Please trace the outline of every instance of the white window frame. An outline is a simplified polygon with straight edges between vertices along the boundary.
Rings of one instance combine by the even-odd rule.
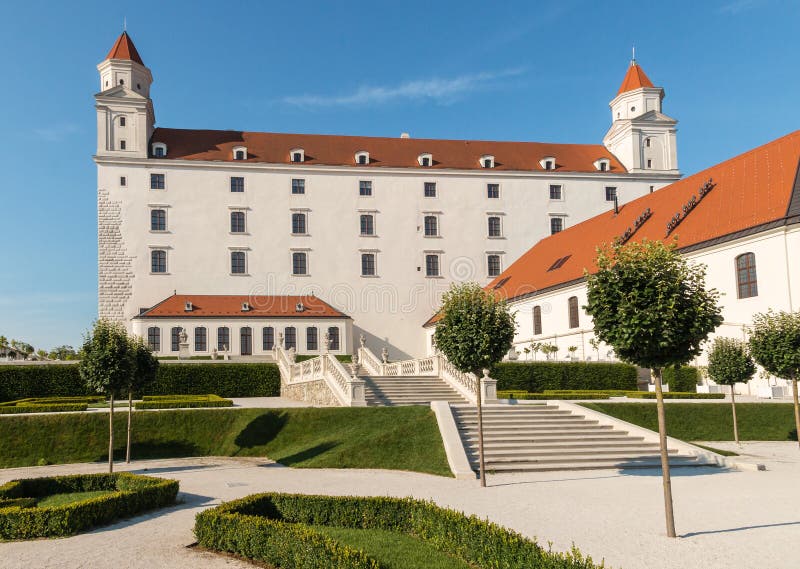
[[[555,213],[549,213],[548,216],[548,231],[550,236],[556,234],[552,232],[552,227],[551,223],[553,218],[558,218],[562,219],[562,227],[561,232],[568,228],[566,222],[567,218],[567,214]]]
[[[444,252],[440,250],[423,250],[422,264],[422,268],[424,273],[425,278],[434,279],[442,279],[445,277],[442,275],[443,269],[443,260]],[[438,275],[428,275],[427,264],[427,260],[428,256],[436,256],[438,260]]]
[[[303,148],[294,148],[290,150],[289,159],[290,163],[301,163],[305,162],[305,153]],[[299,153],[300,155],[300,160],[298,161],[294,160],[295,155]]]
[[[230,235],[249,235],[248,228],[249,225],[247,217],[248,217],[247,210],[250,208],[236,207],[230,207],[229,205],[228,226]],[[233,232],[231,229],[231,215],[237,212],[243,213],[244,217],[244,231],[240,232]]]
[[[480,159],[480,166],[483,168],[494,168],[495,166],[495,159],[494,155],[483,155]],[[487,167],[486,162],[487,160],[491,162],[490,163]]]
[[[505,239],[504,228],[504,222],[505,212],[486,212],[486,222],[487,238],[492,239]],[[497,236],[493,236],[489,235],[489,219],[496,216],[499,220],[500,226],[500,234]]]
[[[150,214],[150,219],[148,220],[150,224],[150,228],[149,232],[156,234],[162,234],[169,233],[169,220],[168,205],[164,205],[148,204],[148,210]],[[152,211],[160,210],[164,211],[165,221],[165,230],[156,230],[152,229]]]
[[[289,272],[290,276],[297,277],[307,277],[311,276],[310,263],[310,248],[290,248],[289,253],[290,270]],[[302,253],[305,255],[306,273],[304,274],[298,274],[294,273],[294,253]]]
[[[249,256],[248,254],[249,248],[245,247],[228,247],[228,263],[229,275],[236,277],[249,276]],[[234,273],[232,265],[232,254],[235,252],[240,252],[244,253],[244,260],[245,262],[244,273]]]
[[[374,185],[372,180],[358,179],[358,197],[363,198],[370,198],[374,196]],[[369,188],[370,194],[361,194],[361,186],[364,182],[369,184]]]
[[[357,210],[358,216],[358,220],[359,236],[371,238],[378,237],[377,224],[377,210],[372,210],[360,209]],[[361,233],[361,215],[370,215],[372,218],[373,230],[373,234],[367,234]]]
[[[551,202],[561,202],[565,201],[565,185],[562,183],[548,183],[548,200]],[[560,198],[554,198],[550,197],[551,195],[551,186],[560,186]]]
[[[157,158],[167,158],[167,145],[162,142],[156,142],[151,144],[151,149],[152,157]],[[157,149],[163,149],[163,156],[157,156]]]
[[[421,153],[417,159],[419,166],[427,168],[433,166],[433,158],[431,153]],[[424,163],[426,158],[428,162],[427,166]]]
[[[310,224],[310,208],[290,208],[290,236],[309,236],[310,234],[309,228]],[[305,217],[305,233],[294,233],[293,230],[293,218],[295,214],[303,214]]]
[[[422,222],[421,227],[422,233],[424,238],[433,239],[442,238],[441,217],[442,212],[438,211],[422,211]],[[425,225],[425,219],[428,217],[434,217],[436,220],[436,234],[432,235],[427,235]]]
[[[246,161],[248,157],[248,152],[246,146],[235,146],[232,150],[232,154],[231,156],[232,160],[237,161]],[[236,158],[238,152],[243,152],[244,158],[240,159]]]
[[[149,171],[147,177],[147,182],[149,190],[150,191],[158,192],[162,192],[167,191],[168,185],[168,178],[166,172],[158,171]],[[152,183],[151,176],[154,175],[162,175],[164,180],[164,188],[152,188]]]
[[[504,251],[486,251],[485,256],[485,266],[487,278],[494,278],[498,276],[503,273],[504,269],[503,257],[505,253]],[[497,275],[491,275],[489,271],[489,256],[497,256],[499,260],[499,271]]]
[[[150,275],[157,276],[170,275],[170,252],[171,248],[170,246],[150,245],[148,247],[149,253],[147,259],[148,267],[148,272]],[[155,250],[164,251],[165,255],[165,272],[152,272],[152,252]]]
[[[539,160],[540,165],[543,170],[552,171],[557,170],[557,162],[555,157],[551,156],[546,156]],[[552,164],[552,168],[548,168],[548,164]]]
[[[611,164],[609,158],[598,158],[593,164],[597,171],[608,172],[611,168]]]
[[[359,273],[361,278],[379,278],[378,263],[378,256],[379,250],[375,249],[359,249],[358,256],[359,269]],[[363,255],[368,254],[373,255],[374,261],[374,274],[370,275],[363,274]]]
[[[354,161],[355,165],[360,166],[369,166],[370,162],[370,155],[368,151],[362,150],[355,153],[354,157]],[[364,161],[362,164],[361,159],[364,156]]]

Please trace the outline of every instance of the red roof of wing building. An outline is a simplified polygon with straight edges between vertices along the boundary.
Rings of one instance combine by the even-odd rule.
[[[117,59],[130,60],[143,65],[144,64],[130,37],[128,35],[126,31],[123,32],[116,41],[106,57],[106,59]]]
[[[168,147],[166,159],[212,161],[233,161],[233,148],[239,146],[247,147],[247,163],[291,164],[291,150],[303,149],[305,157],[303,165],[356,166],[355,154],[361,150],[369,153],[369,167],[421,168],[417,159],[421,154],[431,153],[433,162],[429,169],[455,169],[482,170],[481,157],[487,155],[495,156],[495,167],[488,170],[513,171],[545,171],[539,161],[549,156],[555,158],[556,172],[591,172],[601,174],[593,164],[600,158],[609,159],[610,166],[607,173],[623,173],[627,170],[612,153],[601,144],[560,144],[554,143],[477,141],[299,134],[157,128],[152,137],[152,142],[164,142]]]
[[[138,318],[163,317],[237,317],[260,318],[350,318],[316,296],[274,296],[252,295],[204,295],[174,294],[138,316]],[[249,310],[243,310],[243,303],[249,304]],[[186,310],[187,303],[191,303],[191,310]],[[299,303],[304,307],[301,311],[297,310]]]
[[[778,225],[800,222],[800,130],[785,136],[700,172],[622,206],[618,215],[611,210],[540,241],[487,286],[510,300],[582,279],[585,270],[595,271],[596,246],[611,243],[631,229],[630,239],[639,241],[643,239],[669,241],[676,239],[679,250],[692,250]],[[668,234],[668,223],[675,218],[679,221]]]
[[[633,60],[628,69],[621,85],[618,91],[617,95],[640,88],[647,87],[652,88],[654,86],[641,67]]]

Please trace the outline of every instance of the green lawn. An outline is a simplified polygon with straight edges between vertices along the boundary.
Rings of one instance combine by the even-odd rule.
[[[727,403],[667,403],[665,409],[668,435],[685,441],[726,441],[733,440],[733,429],[731,405]],[[795,440],[793,408],[792,404],[774,403],[742,403],[736,405],[740,440],[781,441]],[[652,430],[657,430],[656,404],[650,403],[584,403],[583,406]]]
[[[37,502],[37,507],[50,507],[61,506],[72,503],[99,497],[114,493],[114,491],[103,490],[99,491],[92,491],[56,494],[44,497]]]
[[[315,530],[325,534],[339,542],[361,550],[371,557],[379,561],[382,567],[389,569],[470,569],[470,565],[459,559],[440,552],[431,545],[423,541],[402,533],[375,529],[359,529],[323,526],[313,526]]]
[[[133,454],[134,459],[197,456],[227,456],[268,457],[288,466],[311,468],[377,468],[415,471],[451,476],[435,417],[429,407],[251,409],[182,410],[134,413]],[[61,414],[34,416],[0,416],[0,468],[36,465],[42,458],[52,464],[100,461],[107,455],[108,417],[104,414]],[[115,438],[118,457],[124,456],[126,413],[116,413],[115,418]]]

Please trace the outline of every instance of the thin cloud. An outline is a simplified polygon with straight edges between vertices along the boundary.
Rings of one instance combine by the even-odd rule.
[[[317,95],[305,94],[285,97],[280,100],[287,104],[303,107],[319,107],[387,104],[399,100],[431,100],[444,104],[451,103],[461,95],[489,87],[493,81],[523,74],[525,70],[521,68],[504,70],[497,72],[485,72],[464,75],[452,78],[434,78],[408,81],[394,86],[363,86],[350,93],[338,95]]]
[[[44,128],[36,128],[32,130],[33,134],[38,138],[50,142],[56,142],[61,141],[74,134],[80,131],[80,129],[77,125],[70,123],[63,123]]]

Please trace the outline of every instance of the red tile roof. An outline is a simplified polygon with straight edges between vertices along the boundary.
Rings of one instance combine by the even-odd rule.
[[[645,87],[654,87],[654,86],[641,67],[633,60],[628,69],[621,85],[618,91],[618,95],[626,92]]]
[[[316,296],[274,296],[252,295],[196,295],[174,294],[138,316],[139,318],[160,317],[203,317],[292,318],[350,318]],[[246,302],[250,305],[250,310],[244,312],[241,305]],[[187,301],[192,303],[192,311],[185,310]],[[304,307],[301,312],[296,309],[300,302]]]
[[[130,37],[128,35],[124,30],[123,32],[116,41],[106,57],[106,59],[117,59],[130,60],[143,65],[144,64]]]
[[[417,160],[420,154],[431,153],[433,160],[432,169],[483,169],[479,159],[484,155],[494,155],[495,169],[506,171],[543,171],[540,159],[553,156],[556,160],[556,171],[575,172],[598,172],[592,163],[603,157],[610,161],[609,173],[625,173],[625,167],[603,145],[559,144],[553,143],[476,141],[296,134],[206,130],[192,130],[157,128],[151,141],[167,143],[167,159],[214,161],[233,161],[232,149],[236,146],[246,146],[248,155],[246,162],[286,164],[290,163],[290,151],[299,148],[304,149],[306,165],[355,166],[355,152],[364,150],[369,152],[370,167],[421,168]]]
[[[650,216],[637,228],[630,238],[669,241],[676,238],[679,249],[700,248],[721,239],[768,224],[783,224],[790,220],[800,223],[800,130],[790,134],[679,181],[622,206],[617,216],[609,206],[609,211],[540,241],[486,287],[510,299],[582,279],[585,270],[594,271],[595,247],[604,243],[611,243],[629,229],[635,229],[636,220],[646,211]],[[668,224],[676,215],[681,220],[668,236]],[[714,186],[703,195],[702,189],[709,180]],[[682,209],[694,199],[696,204],[684,214]],[[557,261],[568,256],[558,269],[551,269]]]

